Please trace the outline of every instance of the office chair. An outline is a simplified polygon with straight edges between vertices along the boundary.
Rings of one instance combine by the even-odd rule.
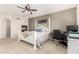
[[[56,41],[57,42],[56,46],[61,42],[65,42],[63,41],[67,40],[67,36],[65,36],[65,35],[60,32],[62,31],[55,29],[57,30],[53,30],[53,41]]]

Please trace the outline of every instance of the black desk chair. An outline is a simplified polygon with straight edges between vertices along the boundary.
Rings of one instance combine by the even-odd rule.
[[[53,41],[57,41],[56,47],[60,42],[65,42],[63,41],[67,40],[67,36],[66,36],[63,34],[62,34],[60,30],[54,30],[53,33]]]

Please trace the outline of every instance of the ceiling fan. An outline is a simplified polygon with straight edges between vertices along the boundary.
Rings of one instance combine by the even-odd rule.
[[[28,4],[24,7],[18,6],[16,7],[23,9],[22,13],[23,11],[23,13],[27,11],[28,12],[31,14],[32,14],[32,11],[37,11],[37,9],[32,9],[30,8],[30,4]]]

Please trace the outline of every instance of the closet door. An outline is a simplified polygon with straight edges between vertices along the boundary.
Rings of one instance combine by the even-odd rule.
[[[6,22],[6,38],[10,38],[10,20],[7,19]]]
[[[10,20],[6,18],[3,18],[2,23],[2,38],[5,38],[10,37]]]

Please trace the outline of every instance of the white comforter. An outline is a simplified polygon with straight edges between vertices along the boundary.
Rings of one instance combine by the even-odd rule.
[[[37,44],[41,44],[45,42],[46,40],[47,42],[48,36],[48,32],[36,32],[36,42]]]
[[[30,31],[31,32],[21,33],[20,37],[21,36],[20,40],[23,40],[29,43],[34,44],[36,40],[36,45],[38,45],[43,44],[46,40],[47,42],[48,36],[48,32],[42,32]]]

